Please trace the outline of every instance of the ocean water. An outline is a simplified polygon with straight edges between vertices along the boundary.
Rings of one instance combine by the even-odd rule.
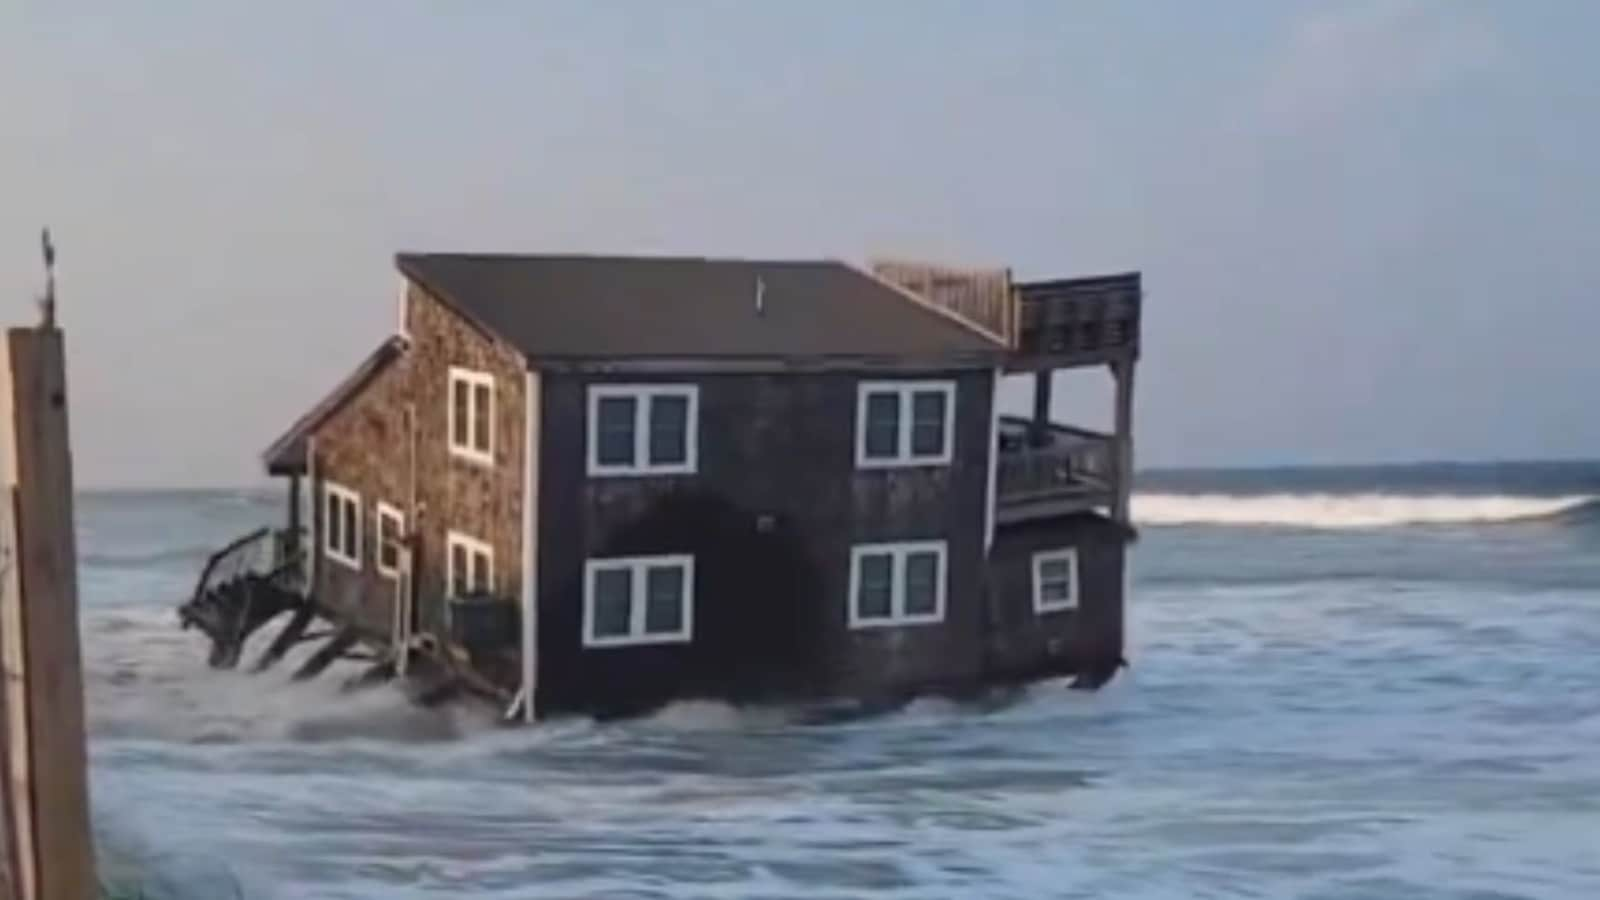
[[[201,637],[179,630],[174,612],[211,547],[280,515],[277,493],[89,494],[78,505],[94,816],[106,880],[168,898],[1001,898],[1600,898],[1600,466],[1566,465],[1152,474],[1140,484],[1127,674],[1096,695],[1045,682],[1006,702],[970,707],[931,699],[880,717],[818,726],[784,712],[682,703],[644,720],[603,724],[577,719],[506,729],[476,710],[414,710],[392,688],[345,694],[335,671],[312,683],[289,685],[285,667],[263,676],[208,671]]]

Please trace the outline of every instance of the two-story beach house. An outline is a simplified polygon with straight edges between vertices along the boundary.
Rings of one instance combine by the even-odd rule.
[[[387,659],[431,653],[503,700],[508,716],[531,718],[553,712],[628,713],[684,697],[759,702],[844,697],[887,698],[1073,673],[1100,684],[1121,661],[1131,448],[1130,419],[1141,293],[1138,275],[1013,284],[1007,273],[887,263],[864,269],[832,261],[793,262],[640,257],[401,254],[397,329],[357,370],[266,450],[267,471],[290,481],[290,527],[276,540],[296,599]],[[1107,435],[1049,422],[1052,372],[1074,366],[1108,367],[1115,387],[1115,430]],[[1001,416],[996,398],[1007,373],[1035,373],[1034,416]]]

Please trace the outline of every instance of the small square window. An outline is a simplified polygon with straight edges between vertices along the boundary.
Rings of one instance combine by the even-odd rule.
[[[448,419],[451,455],[487,465],[493,465],[494,419],[494,378],[488,373],[456,367],[449,369]]]
[[[858,387],[857,467],[874,468],[949,464],[953,457],[953,426],[955,382],[863,382]]]
[[[323,547],[326,556],[351,568],[361,569],[361,496],[350,489],[327,482],[324,486]]]
[[[696,469],[697,385],[634,385],[600,384],[589,387],[588,446],[588,474],[593,477],[668,474],[692,474]]]
[[[447,533],[447,583],[452,597],[463,598],[482,593],[492,593],[494,589],[493,566],[493,548],[486,543],[455,531]]]
[[[591,559],[585,565],[583,641],[585,646],[592,647],[688,642],[692,639],[693,557],[675,556]]]
[[[1076,547],[1036,553],[1033,558],[1033,584],[1034,606],[1036,612],[1049,612],[1075,609],[1078,604],[1078,557]]]
[[[941,540],[909,543],[859,545],[852,549],[851,565],[850,626],[855,628],[935,623],[944,619],[946,543]]]

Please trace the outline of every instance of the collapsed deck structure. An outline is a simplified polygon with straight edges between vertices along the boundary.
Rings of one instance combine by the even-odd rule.
[[[309,637],[327,641],[300,671],[308,677],[343,655],[372,660],[374,675],[419,675],[428,696],[462,688],[497,701],[510,719],[566,712],[627,715],[682,697],[750,702],[899,697],[1066,675],[1098,687],[1122,664],[1124,591],[1133,451],[1131,419],[1142,293],[1139,274],[1014,283],[1006,270],[967,270],[885,260],[863,269],[832,261],[785,262],[642,257],[401,254],[398,328],[349,376],[265,451],[265,468],[288,483],[287,523],[239,539],[212,558],[181,618],[213,639],[212,664],[235,666],[248,636],[279,616],[286,622],[255,663],[263,669]],[[1111,434],[1050,421],[1055,372],[1079,366],[1108,369],[1115,394]],[[1032,416],[1001,415],[1000,384],[1013,373],[1034,378]]]

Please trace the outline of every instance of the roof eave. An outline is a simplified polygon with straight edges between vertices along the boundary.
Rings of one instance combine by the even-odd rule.
[[[401,355],[410,342],[400,335],[391,335],[364,359],[361,363],[314,406],[300,417],[262,453],[261,458],[267,473],[272,476],[303,474],[306,470],[306,439],[329,418],[363,390],[370,381]]]
[[[1003,365],[1009,354],[1008,349],[977,349],[921,354],[816,354],[794,355],[772,354],[667,355],[615,355],[526,353],[525,358],[530,369],[558,371],[667,373],[676,372],[788,372],[793,373],[835,371],[931,371],[958,369],[991,369]]]

